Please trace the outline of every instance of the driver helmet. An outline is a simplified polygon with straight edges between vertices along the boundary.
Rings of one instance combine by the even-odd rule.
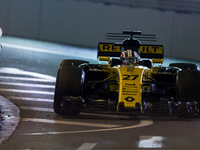
[[[128,49],[123,51],[122,52],[120,58],[123,64],[138,64],[140,59],[139,55],[134,50]]]

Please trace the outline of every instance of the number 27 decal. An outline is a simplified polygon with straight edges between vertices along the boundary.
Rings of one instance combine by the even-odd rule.
[[[133,80],[138,79],[136,78],[140,75],[123,75],[123,80]]]

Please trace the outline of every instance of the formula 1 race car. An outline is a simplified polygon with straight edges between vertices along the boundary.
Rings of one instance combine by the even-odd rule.
[[[99,61],[106,61],[109,63],[101,64],[90,64],[89,62],[81,60],[62,60],[59,68],[57,74],[54,99],[54,112],[61,115],[77,115],[81,112],[120,114],[128,114],[157,115],[164,114],[175,115],[181,117],[192,117],[200,115],[200,72],[196,64],[184,63],[172,63],[165,67],[162,66],[164,55],[164,46],[162,45],[141,44],[141,41],[153,41],[157,40],[157,35],[143,34],[139,31],[131,31],[127,30],[120,33],[107,33],[106,35],[107,39],[121,40],[123,39],[122,43],[98,43],[98,52],[97,56]]]

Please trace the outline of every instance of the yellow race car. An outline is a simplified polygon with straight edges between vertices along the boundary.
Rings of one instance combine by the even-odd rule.
[[[176,115],[180,117],[192,117],[200,115],[199,108],[200,110],[200,72],[196,64],[182,63],[172,63],[166,67],[162,66],[164,55],[164,45],[159,45],[141,44],[141,41],[153,41],[157,39],[157,35],[142,34],[140,31],[131,31],[127,30],[120,33],[106,33],[107,39],[122,40],[122,43],[98,43],[98,60],[108,62],[104,64],[90,64],[89,62],[80,60],[62,60],[61,64],[58,70],[54,98],[54,109],[55,113],[63,115],[77,115],[81,112],[120,114],[137,114],[158,115],[163,114]]]

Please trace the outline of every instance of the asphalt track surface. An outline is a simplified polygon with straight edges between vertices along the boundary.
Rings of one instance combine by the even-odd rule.
[[[108,115],[92,114],[82,113],[76,117],[64,117],[55,114],[52,108],[56,73],[62,59],[81,59],[89,61],[92,63],[98,63],[96,57],[96,50],[81,48],[58,44],[7,37],[0,38],[3,48],[1,54],[0,79],[0,102],[3,112],[3,120],[1,123],[2,129],[0,132],[0,149],[71,149],[75,150],[116,149],[144,149],[148,148],[165,149],[199,149],[200,145],[199,141],[200,135],[200,119],[196,118],[190,119],[182,119],[175,117],[171,117],[161,116],[157,117],[147,116],[130,116]],[[166,58],[163,65],[166,66],[171,62],[184,62],[186,61]],[[200,67],[200,63],[196,64]]]

